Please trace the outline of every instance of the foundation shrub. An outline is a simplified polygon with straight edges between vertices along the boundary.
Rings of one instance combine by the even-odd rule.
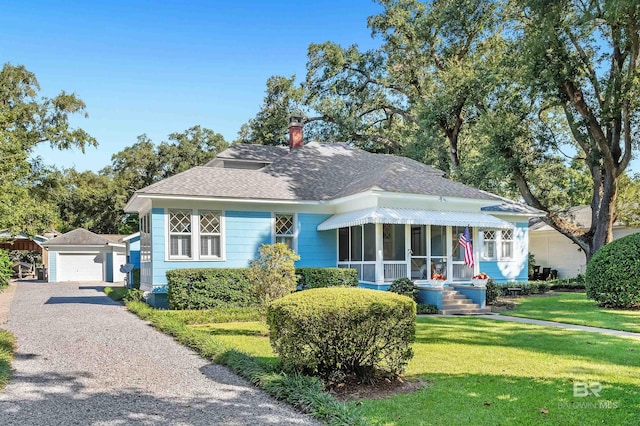
[[[303,290],[315,288],[334,287],[342,286],[345,287],[358,287],[358,281],[357,270],[349,268],[298,268],[294,271],[298,277],[298,287]]]
[[[413,355],[411,344],[415,338],[415,326],[416,304],[410,298],[388,292],[355,288],[332,287],[298,292],[272,302],[267,308],[267,320],[270,330],[270,338],[273,349],[280,357],[285,370],[317,376],[327,381],[338,381],[348,375],[354,375],[361,379],[372,381],[378,378],[401,375]]]

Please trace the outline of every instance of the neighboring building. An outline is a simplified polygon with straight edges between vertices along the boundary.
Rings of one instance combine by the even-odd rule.
[[[76,229],[42,243],[43,247],[48,250],[49,271],[48,272],[49,282],[80,281],[92,281],[123,282],[126,275],[120,272],[121,265],[126,264],[125,245],[119,242],[123,235],[99,235],[84,229]]]
[[[126,263],[133,265],[133,269],[140,269],[140,232],[136,232],[121,239],[121,242],[125,243],[126,249]],[[133,285],[134,278],[134,274],[133,272],[129,274],[129,285]]]
[[[586,268],[586,257],[581,248],[575,244],[568,238],[545,223],[539,218],[531,218],[529,226],[529,250],[534,256],[536,265],[553,269],[558,271],[558,278],[571,278],[584,273]],[[567,219],[586,232],[591,227],[591,206],[575,206],[568,209],[563,215]],[[627,227],[616,221],[613,226],[613,238],[617,239],[635,233],[640,232],[639,228]]]
[[[255,145],[233,145],[204,166],[196,167],[137,191],[124,209],[140,216],[141,289],[147,291],[150,305],[166,305],[166,271],[181,268],[208,267],[246,267],[257,255],[260,244],[284,242],[299,254],[298,267],[347,267],[357,269],[361,287],[387,289],[392,280],[408,276],[423,286],[429,286],[432,272],[444,273],[450,287],[469,285],[473,274],[485,271],[498,282],[527,281],[528,218],[540,215],[540,211],[444,178],[441,171],[404,157],[369,153],[342,143],[312,143],[302,146],[302,125],[292,120],[290,148]],[[472,269],[465,265],[458,239],[466,227],[470,228],[476,264]]]

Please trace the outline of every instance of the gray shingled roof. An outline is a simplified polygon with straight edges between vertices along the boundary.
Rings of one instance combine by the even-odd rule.
[[[116,242],[122,236],[118,235],[99,235],[79,227],[78,229],[73,230],[47,241],[42,245],[46,246],[69,245],[104,245]]]
[[[525,204],[517,203],[511,201],[500,204],[491,206],[484,207],[480,210],[493,213],[512,213],[535,214],[544,214],[545,212]]]
[[[372,189],[378,188],[386,191],[427,195],[448,196],[503,201],[500,197],[444,178],[442,171],[407,158],[389,155],[374,154],[340,143],[321,143],[313,142],[279,157],[270,165],[259,170],[248,170],[213,167],[196,167],[137,191],[137,194],[182,195],[240,198],[294,200],[328,200],[355,194]],[[264,151],[265,145],[243,145],[242,150]]]
[[[587,205],[581,206],[573,206],[559,213],[563,218],[571,222],[580,228],[586,230],[590,228],[592,219],[591,212],[591,207]],[[549,226],[540,218],[532,218],[529,222],[529,230],[533,231],[544,228]],[[619,221],[614,222],[614,226],[618,226],[622,225]]]
[[[287,155],[289,151],[289,147],[279,146],[258,145],[242,144],[235,144],[220,153],[215,158],[224,159],[230,159],[247,160],[263,162],[272,162],[281,157]]]

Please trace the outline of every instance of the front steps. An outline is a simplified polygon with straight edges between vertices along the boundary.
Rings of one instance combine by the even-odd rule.
[[[439,313],[443,315],[478,315],[491,313],[491,308],[481,308],[478,304],[471,302],[473,301],[455,290],[443,290],[442,295],[442,307]]]

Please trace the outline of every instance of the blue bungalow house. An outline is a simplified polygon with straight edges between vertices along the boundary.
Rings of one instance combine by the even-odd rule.
[[[292,118],[289,148],[259,145],[233,145],[204,166],[198,166],[137,191],[126,205],[125,212],[138,214],[140,219],[140,251],[141,289],[148,292],[148,303],[157,306],[166,306],[166,271],[181,268],[247,267],[263,243],[284,242],[299,254],[298,267],[343,267],[357,269],[361,287],[385,290],[395,278],[410,277],[420,286],[422,300],[439,306],[444,312],[451,312],[455,304],[466,303],[462,294],[471,300],[468,309],[484,307],[484,289],[470,286],[472,276],[484,271],[497,282],[526,281],[528,277],[528,220],[542,214],[538,210],[444,178],[442,171],[404,157],[370,153],[342,143],[302,143],[302,124]],[[464,251],[459,245],[459,236],[469,227],[475,263],[471,268],[464,263]],[[431,277],[435,272],[447,276],[444,288],[434,286]]]

